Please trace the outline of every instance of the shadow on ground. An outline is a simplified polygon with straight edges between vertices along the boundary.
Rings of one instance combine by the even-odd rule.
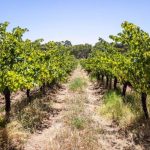
[[[29,102],[28,98],[23,98],[19,101],[15,102],[12,106],[12,111],[10,117],[10,123],[15,120],[19,121],[22,125],[24,129],[29,131],[32,133],[41,131],[51,126],[51,118],[52,118],[58,115],[62,110],[62,109],[57,108],[53,108],[52,105],[53,102],[57,102],[56,95],[56,94],[58,91],[63,89],[63,87],[59,86],[55,86],[52,88],[47,88],[46,93],[44,94],[42,94],[40,90],[35,90],[31,92],[31,98]],[[0,124],[0,150],[17,150],[18,148],[15,148],[11,142],[11,139],[9,139],[7,128],[7,124],[3,119]],[[24,148],[19,148],[21,149],[23,149]]]

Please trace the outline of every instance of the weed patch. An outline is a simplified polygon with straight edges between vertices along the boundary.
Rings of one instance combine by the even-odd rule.
[[[83,89],[86,85],[87,87],[87,83],[85,79],[83,78],[76,78],[70,83],[69,88],[70,90],[74,92],[77,91],[83,91]]]
[[[35,130],[40,128],[43,121],[43,118],[47,118],[47,120],[49,116],[48,113],[51,112],[52,108],[51,107],[51,103],[49,102],[45,102],[41,100],[38,100],[38,98],[36,102],[36,100],[29,105],[20,112],[19,112],[18,116],[18,120],[20,121],[24,128],[29,130],[30,132],[34,132]]]
[[[86,122],[85,118],[80,116],[77,116],[71,119],[71,125],[76,128],[79,129],[83,129],[85,125],[85,121]]]
[[[129,104],[129,101],[125,103],[123,102],[123,98],[115,92],[113,91],[108,91],[104,96],[104,102],[102,106],[100,108],[100,113],[107,116],[107,117],[112,119],[121,125],[124,126],[131,124],[136,118],[137,116],[135,112],[137,111],[134,110],[133,112],[133,105],[132,107],[130,102]]]

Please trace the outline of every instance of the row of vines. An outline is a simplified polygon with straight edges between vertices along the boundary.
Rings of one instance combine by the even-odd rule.
[[[114,89],[118,88],[117,87],[117,83],[119,82],[122,86],[123,84],[122,92],[122,96],[125,96],[127,87],[128,86],[132,87],[133,90],[141,95],[141,102],[144,114],[148,120],[149,116],[147,106],[147,96],[150,92],[150,38],[149,34],[145,32],[137,26],[133,24],[126,21],[120,26],[122,27],[122,31],[115,36],[111,35],[110,34],[110,38],[113,42],[110,43],[100,38],[98,43],[96,43],[88,59],[83,59],[81,62],[83,66],[87,71],[92,73],[96,75],[97,79],[101,79],[103,80],[105,76],[106,78],[106,84],[107,86],[112,83],[113,80],[114,82]]]
[[[6,114],[9,114],[11,109],[11,93],[20,90],[26,90],[27,96],[30,100],[30,90],[36,87],[41,87],[44,94],[45,86],[49,85],[50,86],[55,83],[65,80],[67,76],[75,66],[75,62],[74,56],[71,55],[69,47],[65,46],[62,44],[58,44],[54,42],[49,42],[45,44],[42,44],[43,40],[39,39],[34,41],[28,40],[30,39],[23,40],[23,34],[29,30],[18,27],[12,29],[12,31],[8,31],[8,27],[9,23],[5,21],[5,23],[0,24],[0,93],[5,96],[5,106]]]

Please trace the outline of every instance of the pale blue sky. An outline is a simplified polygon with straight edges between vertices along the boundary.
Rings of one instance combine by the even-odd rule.
[[[145,31],[150,33],[150,0],[0,0],[0,22],[9,21],[11,28],[15,26],[27,27],[30,31],[25,34],[25,38],[29,38],[32,40],[39,38],[43,38],[46,42],[50,40],[59,41],[66,40],[70,40],[74,44],[85,43],[89,43],[93,44],[97,42],[99,36],[107,40],[110,34],[117,34],[121,29],[120,24],[126,20],[134,23],[141,27]]]

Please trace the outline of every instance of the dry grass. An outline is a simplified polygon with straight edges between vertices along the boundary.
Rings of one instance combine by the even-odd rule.
[[[138,120],[141,115],[141,110],[140,112],[138,101],[134,102],[133,101],[133,97],[129,96],[126,99],[126,103],[123,102],[123,98],[120,95],[113,91],[109,91],[105,93],[104,98],[104,102],[102,106],[100,106],[99,110],[100,114],[102,114],[118,123],[121,127],[127,127],[127,126],[132,124],[136,120]]]
[[[50,148],[52,150],[97,150],[102,148],[98,145],[97,137],[94,135],[96,135],[92,128],[90,129],[85,129],[81,131],[80,129],[80,131],[77,129],[73,130],[70,128],[66,128],[60,132],[59,135],[56,136],[52,143],[49,144],[51,145]]]
[[[30,134],[26,131],[24,129],[20,122],[16,121],[12,121],[11,123],[7,124],[7,125],[4,131],[3,132],[3,137],[5,140],[5,145],[2,145],[6,148],[7,146],[7,149],[23,149],[23,145],[26,141],[29,135]]]
[[[30,132],[34,132],[37,129],[41,128],[42,122],[44,118],[46,118],[48,113],[46,111],[42,111],[40,108],[43,106],[41,104],[39,108],[36,104],[36,106],[32,104],[30,104],[30,105],[21,111],[21,113],[19,113],[19,116],[17,116],[9,123],[4,127],[1,130],[0,143],[0,147],[5,150],[10,149],[17,149],[15,150],[23,149],[23,146],[25,142],[26,142],[28,138],[31,134]]]
[[[89,120],[89,116],[86,115],[84,109],[85,111],[85,105],[84,105],[86,100],[86,96],[82,93],[83,94],[78,94],[76,93],[71,95],[73,95],[73,97],[69,99],[67,99],[68,106],[68,110],[65,115],[65,119],[64,119],[67,125],[68,125],[74,129],[74,128],[79,129],[84,129],[87,125],[88,127]]]
[[[76,92],[73,94],[72,92],[71,95],[72,98],[67,98],[68,111],[66,112],[64,120],[65,122],[65,126],[50,143],[49,145],[50,145],[49,149],[54,150],[97,150],[101,149],[101,146],[98,140],[98,132],[96,132],[101,130],[98,127],[94,126],[93,125],[92,117],[88,114],[86,114],[85,109],[86,105],[85,104],[87,101],[87,96],[84,92],[80,93]]]
[[[86,90],[88,83],[87,84],[87,79],[83,78],[76,78],[70,83],[69,88],[72,91],[74,91],[74,93],[70,93],[69,99],[68,97],[66,101],[68,106],[68,111],[66,112],[64,120],[66,125],[62,131],[57,135],[53,141],[55,142],[50,144],[52,145],[51,146],[50,149],[54,150],[58,150],[62,149],[67,150],[96,150],[101,149],[101,146],[99,142],[98,141],[98,133],[99,127],[93,126],[93,121],[91,115],[86,113],[86,104],[88,100]]]
[[[50,115],[53,115],[52,101],[50,101],[49,95],[44,96],[46,97],[41,97],[37,98],[32,101],[27,105],[22,105],[22,108],[20,108],[20,105],[13,106],[10,118],[10,123],[9,123],[5,125],[3,120],[1,116],[0,117],[0,126],[3,126],[3,130],[2,128],[1,131],[3,135],[1,136],[0,147],[2,147],[4,149],[23,149],[23,146],[26,141],[31,134],[37,130],[42,130],[45,126],[46,125],[44,121],[44,120],[48,120]]]
[[[43,123],[43,119],[48,119],[49,115],[50,112],[51,114],[52,108],[52,103],[49,101],[44,101],[42,98],[41,100],[37,99],[35,101],[31,102],[28,106],[23,109],[18,113],[17,118],[21,123],[24,128],[29,130],[30,132],[34,132],[36,130],[41,128],[41,124]]]

